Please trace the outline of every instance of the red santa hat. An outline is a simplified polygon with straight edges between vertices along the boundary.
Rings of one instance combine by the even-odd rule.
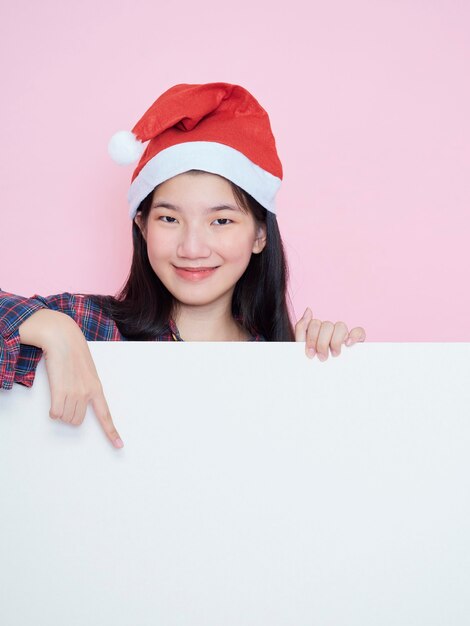
[[[239,85],[220,82],[201,84],[177,84],[163,93],[144,114],[131,131],[120,131],[114,134],[109,143],[108,150],[113,160],[120,164],[128,164],[139,160],[133,174],[128,195],[129,205],[129,215],[132,220],[141,202],[158,184],[190,169],[198,169],[217,174],[230,180],[243,189],[269,211],[276,213],[275,198],[281,183],[283,174],[267,112],[247,90]]]

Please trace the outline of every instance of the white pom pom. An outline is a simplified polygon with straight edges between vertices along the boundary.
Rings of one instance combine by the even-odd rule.
[[[130,131],[124,131],[117,131],[111,138],[108,144],[108,153],[115,162],[121,165],[126,165],[138,161],[145,149],[144,144]]]

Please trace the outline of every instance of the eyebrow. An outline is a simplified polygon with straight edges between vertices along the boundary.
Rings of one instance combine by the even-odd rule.
[[[221,204],[223,205],[218,205],[207,209],[206,213],[210,213],[223,210],[229,210],[236,211],[240,212],[240,208],[236,206],[225,204]],[[161,207],[173,210],[177,212],[181,212],[181,209],[177,206],[165,201],[158,201],[153,204],[151,208],[156,208]]]

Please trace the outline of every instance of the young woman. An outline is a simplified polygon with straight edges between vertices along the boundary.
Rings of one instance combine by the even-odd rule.
[[[15,382],[31,387],[37,364],[44,354],[51,391],[51,417],[76,425],[82,424],[89,401],[112,444],[118,448],[124,446],[114,424],[86,341],[170,341],[304,341],[308,357],[328,358],[329,348],[334,356],[340,355],[341,346],[365,340],[364,328],[358,327],[349,332],[343,321],[335,324],[314,319],[309,307],[293,328],[287,306],[288,269],[276,217],[275,197],[282,179],[282,169],[267,113],[245,88],[221,82],[204,84],[176,84],[161,95],[133,128],[132,133],[121,131],[111,139],[109,151],[119,164],[138,160],[129,192],[130,216],[132,220],[133,258],[128,280],[116,296],[65,293],[27,298],[0,290],[0,389],[11,389]]]

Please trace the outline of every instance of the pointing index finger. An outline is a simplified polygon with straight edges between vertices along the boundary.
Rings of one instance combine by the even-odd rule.
[[[102,391],[100,394],[93,398],[92,403],[97,417],[109,440],[110,440],[114,447],[118,448],[122,448],[124,445],[114,425],[107,402]]]

